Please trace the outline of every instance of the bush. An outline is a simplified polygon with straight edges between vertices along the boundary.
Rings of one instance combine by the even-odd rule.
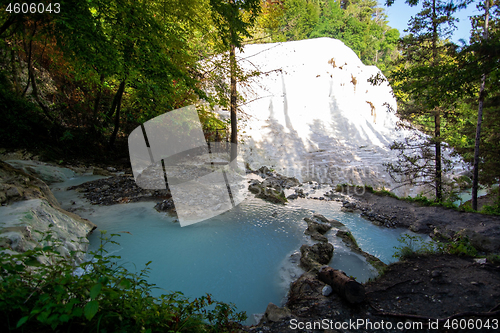
[[[91,253],[94,260],[75,266],[56,251],[58,245],[48,233],[44,241],[48,246],[38,248],[19,254],[9,254],[4,251],[0,253],[0,328],[2,332],[18,331],[33,332],[51,332],[55,331],[80,332],[231,332],[236,329],[237,323],[246,319],[246,314],[236,312],[234,306],[212,300],[210,294],[190,301],[179,292],[154,297],[150,294],[155,286],[147,282],[150,261],[140,273],[133,273],[116,264],[117,256],[107,256],[105,248],[106,243],[117,243],[111,239],[116,235],[106,238],[102,235],[99,250]],[[79,275],[75,273],[75,268],[80,269],[83,274]],[[50,260],[36,260],[42,257]],[[38,261],[50,263],[45,264]]]
[[[397,239],[402,245],[398,247],[393,247],[397,250],[393,255],[394,258],[401,259],[408,258],[413,256],[437,253],[443,253],[457,255],[463,255],[475,257],[478,253],[476,249],[471,244],[467,236],[461,236],[450,242],[446,243],[428,241],[430,242],[426,242],[419,236],[413,236],[406,234],[404,234]]]
[[[489,263],[496,265],[500,264],[500,255],[498,254],[489,254],[486,258]]]
[[[489,205],[485,205],[481,208],[480,212],[484,214],[496,215],[500,215],[500,203],[495,203],[497,204]]]
[[[418,255],[434,253],[438,251],[438,247],[432,242],[424,242],[422,237],[418,236],[414,236],[407,234],[403,234],[397,239],[402,245],[398,247],[394,247],[397,251],[393,255],[394,258],[401,259],[407,258]]]
[[[448,243],[444,245],[444,250],[445,252],[450,254],[470,256],[474,257],[477,256],[477,250],[472,246],[468,237],[466,236],[462,236],[452,242]]]

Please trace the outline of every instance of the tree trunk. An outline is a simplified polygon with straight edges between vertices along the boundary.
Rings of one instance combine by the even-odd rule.
[[[441,121],[440,116],[440,112],[438,109],[435,115],[435,134],[434,132],[435,140],[435,153],[436,157],[435,166],[435,175],[436,197],[436,201],[442,201],[442,166],[441,149],[440,126]]]
[[[121,103],[124,90],[125,86],[126,79],[124,79],[120,84],[117,94],[115,97],[116,99],[116,109],[115,116],[114,129],[109,142],[109,148],[113,148],[119,128]]]
[[[29,81],[23,94],[27,91],[29,84],[31,81],[32,91],[32,95],[37,103],[40,107],[47,118],[54,124],[55,119],[50,114],[50,110],[43,103],[39,96],[38,88],[34,72],[33,63],[33,56],[32,51],[33,53],[32,41],[37,29],[36,24],[29,42],[28,44],[24,38],[23,40],[24,52],[28,55],[27,63],[28,69],[28,73]]]
[[[18,79],[16,67],[16,57],[14,49],[12,47],[11,52],[11,67],[12,79],[16,95],[19,95],[20,89],[18,81]]]
[[[89,122],[91,126],[89,130],[92,135],[94,138],[98,138],[102,132],[98,130],[99,122],[99,120],[98,113],[101,101],[102,95],[102,87],[104,82],[105,76],[106,75],[102,74],[100,76],[100,83],[94,103],[93,114],[92,112],[91,118]]]
[[[94,121],[97,119],[100,102],[102,95],[102,88],[104,81],[105,77],[104,74],[101,74],[100,77],[100,83],[94,105],[93,115]]]
[[[480,91],[479,96],[478,115],[476,131],[475,144],[474,154],[473,173],[472,196],[472,209],[477,211],[478,207],[477,197],[478,193],[479,161],[479,150],[480,144],[481,128],[483,113],[483,105],[484,101],[485,89],[486,74],[483,72],[482,77]],[[489,0],[485,0],[485,18],[484,33],[483,38],[484,40],[488,39],[489,8]]]
[[[104,126],[106,126],[106,125],[113,115],[119,103],[121,103],[121,99],[125,85],[125,78],[120,84],[120,85],[113,99],[113,101],[110,109],[107,113],[104,120]]]
[[[442,201],[442,165],[441,148],[440,127],[441,123],[440,110],[436,108],[434,116],[434,123],[435,127],[434,131],[435,149],[435,193],[437,201]],[[436,0],[433,0],[432,5],[432,24],[433,28],[432,37],[432,61],[431,66],[436,67],[438,63],[438,48],[437,44],[439,37],[438,29],[439,21],[438,23]]]
[[[330,285],[335,292],[350,303],[353,304],[361,303],[365,298],[365,291],[364,286],[352,278],[348,277],[344,272],[325,266],[319,272],[319,280],[324,282]]]
[[[231,44],[230,49],[230,109],[231,131],[231,160],[236,159],[237,155],[237,90],[236,86],[237,82],[236,77],[236,69],[235,46]]]

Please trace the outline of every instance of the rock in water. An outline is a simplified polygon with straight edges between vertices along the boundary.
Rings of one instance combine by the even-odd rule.
[[[164,200],[161,202],[158,203],[153,207],[159,212],[175,211],[175,206],[173,200],[173,199],[169,198],[171,199]]]
[[[308,271],[317,271],[324,265],[328,264],[333,256],[334,247],[331,243],[325,242],[321,242],[315,244],[311,246],[303,244],[300,249],[301,255],[300,263],[303,268]]]
[[[291,314],[290,310],[285,307],[286,308],[281,308],[276,305],[272,303],[269,303],[265,313],[262,319],[260,319],[265,321],[272,322],[277,322],[282,320],[283,319],[291,316]]]

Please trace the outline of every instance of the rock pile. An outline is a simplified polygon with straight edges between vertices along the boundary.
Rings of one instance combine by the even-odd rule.
[[[144,201],[166,200],[171,197],[169,190],[148,190],[140,188],[136,183],[132,175],[128,174],[118,176],[114,176],[109,178],[92,181],[79,185],[68,188],[68,190],[75,190],[83,193],[84,197],[89,200],[92,204],[107,205],[111,205],[121,203]]]
[[[256,197],[277,204],[283,204],[287,202],[287,199],[283,190],[299,185],[299,181],[293,177],[286,177],[270,170],[265,166],[254,172],[264,179],[262,181],[255,179],[251,180],[248,188],[250,192],[254,193]],[[293,199],[297,197],[292,197],[289,199]]]

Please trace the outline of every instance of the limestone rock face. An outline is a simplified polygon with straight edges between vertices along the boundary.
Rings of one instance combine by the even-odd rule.
[[[59,204],[53,195],[46,183],[22,170],[14,168],[13,166],[4,162],[0,161],[0,204],[7,205],[17,201],[40,198],[45,200],[55,207],[59,207]]]
[[[386,104],[396,110],[396,102],[386,81],[380,85],[371,85],[367,80],[376,75],[383,76],[375,66],[365,66],[351,49],[338,40],[327,37],[281,43],[247,45],[239,55],[242,59],[241,64],[244,70],[257,70],[267,74],[257,77],[249,89],[242,89],[242,94],[252,101],[241,107],[250,117],[239,124],[242,128],[242,148],[244,157],[252,169],[265,165],[288,177],[295,176],[301,182],[312,180],[324,183],[370,184],[390,188],[390,178],[384,173],[383,164],[393,157],[387,146],[402,133],[395,131],[396,116],[388,110]]]
[[[86,251],[88,246],[87,236],[96,226],[91,222],[61,209],[52,207],[48,202],[42,199],[33,199],[14,203],[0,209],[0,245],[3,249],[21,253],[39,246],[51,245],[44,240],[46,232],[51,231],[54,239],[61,241],[61,246],[58,250],[65,256],[70,257],[70,251]],[[81,262],[84,253],[76,254],[76,260]]]
[[[43,181],[24,171],[13,167],[6,163],[0,161],[0,199],[2,206],[0,210],[0,251],[6,251],[12,253],[21,253],[39,246],[53,245],[50,240],[45,239],[47,233],[51,233],[54,241],[62,243],[57,250],[64,256],[71,257],[71,251],[78,251],[73,259],[78,262],[83,260],[83,252],[87,250],[88,242],[86,238],[96,227],[93,223],[74,214],[63,210],[48,187]],[[48,258],[38,258],[38,260],[47,262]]]
[[[75,176],[75,172],[69,169],[56,167],[49,164],[38,161],[26,160],[8,160],[7,163],[16,168],[22,170],[28,174],[37,178],[38,178],[48,184],[58,182],[62,182],[70,178]]]

